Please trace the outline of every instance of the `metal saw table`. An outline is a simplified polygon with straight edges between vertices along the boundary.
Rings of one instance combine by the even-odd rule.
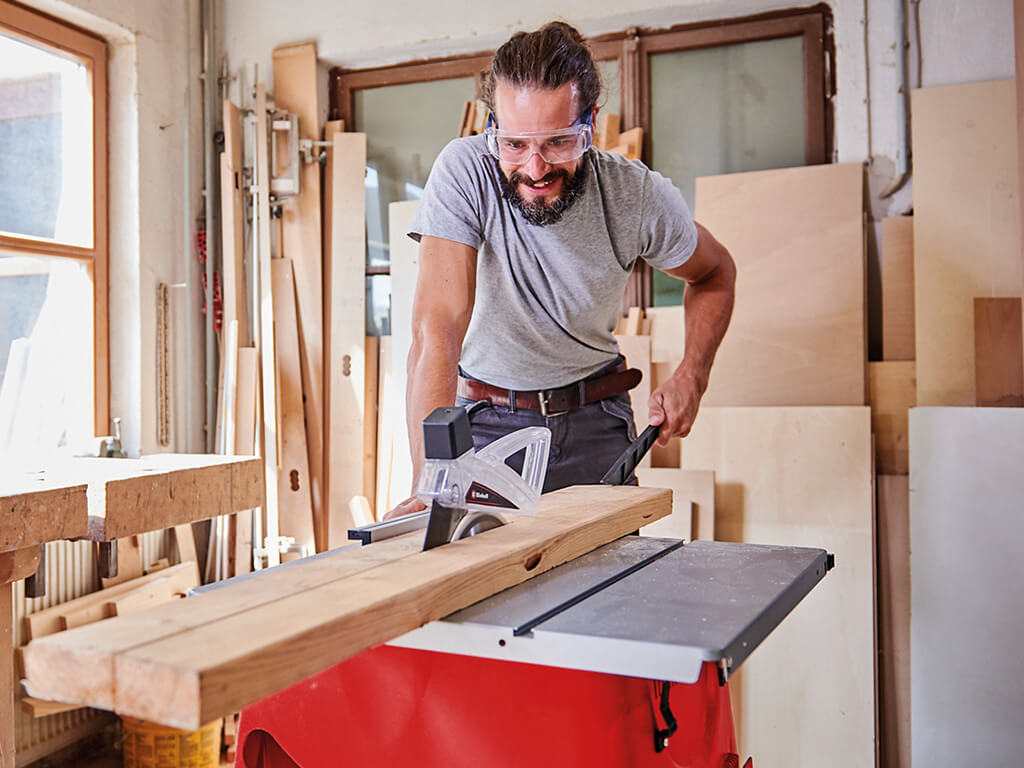
[[[328,766],[345,753],[344,765],[616,765],[629,759],[631,765],[720,765],[735,746],[726,680],[833,566],[832,556],[820,549],[627,536],[447,617],[424,626],[245,709],[240,724],[237,766]],[[669,734],[673,717],[680,723],[666,750],[655,752],[655,743]],[[440,735],[452,727],[463,736],[453,742]],[[634,741],[629,755],[612,753]],[[701,736],[714,731],[712,740],[698,744]],[[595,734],[615,734],[610,742]],[[594,703],[605,696],[610,704]]]

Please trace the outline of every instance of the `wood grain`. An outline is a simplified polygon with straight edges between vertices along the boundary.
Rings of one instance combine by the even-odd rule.
[[[686,539],[714,540],[715,492],[714,471],[665,468],[638,469],[637,476],[642,487],[670,488],[673,493],[673,514],[640,530],[643,535],[654,536],[667,536]]]
[[[976,404],[973,300],[977,297],[1021,295],[1024,270],[1020,257],[1019,204],[1015,90],[1012,79],[915,90],[912,94],[914,165],[914,263],[916,352],[919,406],[972,406]]]
[[[883,361],[868,363],[869,379],[869,399],[872,416],[872,429],[876,438],[876,455],[877,473],[885,475],[906,475],[909,471],[908,440],[908,410],[916,405],[916,366],[914,361]]]
[[[85,482],[56,478],[48,473],[4,473],[0,478],[0,551],[11,551],[55,540],[84,536],[88,528],[87,509],[87,487]]]
[[[312,498],[312,482],[307,440],[308,433],[303,401],[303,388],[300,371],[300,344],[292,260],[287,258],[272,259],[271,265],[277,374],[278,416],[281,454],[277,480],[279,511],[279,530],[281,535],[294,538],[296,544],[305,547],[307,553],[315,553]]]
[[[875,764],[874,524],[874,493],[869,409],[865,407],[701,408],[690,437],[684,440],[684,467],[715,471],[716,539],[725,541],[821,547],[836,555],[836,568],[757,649],[731,684],[740,753],[754,755],[759,764],[774,766],[832,765],[858,768]]]
[[[976,405],[998,407],[1024,407],[1024,327],[1022,323],[1021,299],[1017,297],[1007,298],[974,298],[974,337]]]
[[[909,477],[905,475],[879,475],[877,479],[877,573],[879,644],[878,686],[880,731],[879,738],[880,766],[909,767],[911,755],[910,726],[910,550],[909,527]]]
[[[32,695],[111,707],[117,711],[184,728],[228,713],[366,649],[540,573],[670,513],[672,496],[665,490],[590,486],[566,489],[544,496],[537,517],[515,517],[509,524],[475,538],[421,553],[422,534],[354,550],[360,565],[346,575],[342,557],[305,562],[175,604],[44,638],[25,648],[27,685]],[[87,668],[81,675],[66,675],[70,664]],[[319,585],[307,576],[320,573]]]
[[[21,549],[0,552],[0,586],[8,583],[26,578],[36,572],[41,558],[41,545],[36,545]]]
[[[323,471],[324,414],[323,317],[323,260],[320,211],[321,206],[320,167],[318,163],[301,163],[299,195],[283,206],[281,255],[292,260],[294,267],[301,351],[301,366],[312,504],[315,517],[321,517]],[[314,41],[276,48],[272,52],[275,108],[298,115],[300,138],[317,141],[322,137],[319,119],[317,49]]]
[[[913,360],[915,356],[913,241],[913,218],[904,216],[882,219],[881,287],[882,299],[882,341],[883,361]]]
[[[363,447],[366,375],[365,336],[366,194],[364,184],[366,169],[366,135],[362,133],[343,133],[335,131],[329,139],[334,144],[328,154],[330,207],[326,211],[331,223],[325,263],[325,279],[328,289],[325,313],[327,335],[325,342],[328,351],[327,380],[327,513],[327,546],[341,546],[347,539],[347,530],[353,526],[348,504],[353,497],[365,495],[363,484]]]
[[[863,405],[866,401],[866,328],[862,166],[856,162],[698,178],[696,182],[696,216],[730,251],[738,267],[735,308],[730,327],[717,354],[702,406],[787,405]]]

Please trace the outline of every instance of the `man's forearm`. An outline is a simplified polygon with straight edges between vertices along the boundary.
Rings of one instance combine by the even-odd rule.
[[[409,355],[406,400],[407,424],[413,468],[413,480],[414,486],[424,462],[422,434],[422,422],[431,411],[438,407],[451,406],[455,403],[458,369],[459,350],[453,343],[418,337],[414,341]]]
[[[701,396],[706,389],[714,357],[729,325],[734,302],[735,268],[731,260],[727,258],[717,270],[704,281],[687,286],[684,295],[686,333],[684,358],[675,375],[687,380]]]

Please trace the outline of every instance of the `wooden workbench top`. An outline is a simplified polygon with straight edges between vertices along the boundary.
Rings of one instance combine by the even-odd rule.
[[[83,482],[38,475],[5,472],[0,474],[0,553],[39,545],[49,541],[85,536],[87,530],[87,485]]]

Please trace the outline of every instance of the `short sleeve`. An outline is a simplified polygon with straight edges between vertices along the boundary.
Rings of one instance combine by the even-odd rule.
[[[483,241],[483,207],[481,189],[481,170],[478,153],[467,139],[455,139],[448,144],[438,156],[432,168],[419,205],[413,219],[409,236],[418,242],[422,236],[436,237],[461,243],[479,249]]]
[[[659,173],[651,171],[645,180],[640,231],[639,254],[653,267],[663,270],[672,269],[685,263],[693,253],[697,244],[697,231],[693,216],[679,189],[668,179]]]

